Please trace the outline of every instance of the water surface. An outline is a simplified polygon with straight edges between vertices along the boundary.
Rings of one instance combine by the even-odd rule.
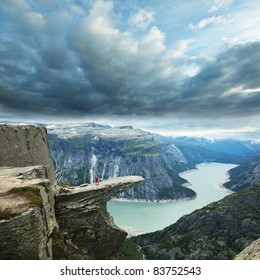
[[[186,200],[167,203],[126,202],[118,201],[109,201],[107,205],[109,211],[114,219],[115,224],[129,232],[131,234],[145,233],[159,230],[177,221],[180,217],[197,209],[201,208],[214,201],[219,200],[232,193],[224,189],[218,188],[219,184],[223,183],[228,180],[227,171],[238,165],[231,164],[209,163],[198,164],[196,169],[185,172],[179,175],[189,181],[192,185],[188,186],[197,193],[197,198],[190,200]]]

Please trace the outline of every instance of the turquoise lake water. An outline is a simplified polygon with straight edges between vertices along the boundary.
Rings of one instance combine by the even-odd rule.
[[[197,198],[190,200],[186,200],[167,203],[126,202],[124,201],[109,201],[107,204],[107,208],[111,215],[113,216],[115,224],[124,229],[131,235],[150,232],[162,229],[167,226],[177,221],[182,216],[203,207],[212,202],[219,200],[228,195],[232,193],[231,192],[219,187],[219,184],[226,182],[228,180],[227,171],[238,165],[231,164],[209,163],[198,164],[196,169],[185,172],[179,175],[189,181],[192,185],[188,186],[197,193]]]

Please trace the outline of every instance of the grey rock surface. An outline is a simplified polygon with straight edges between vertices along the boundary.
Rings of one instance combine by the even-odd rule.
[[[150,133],[140,130],[127,127],[115,128],[91,124],[74,125],[54,125],[48,127],[51,152],[55,165],[55,173],[58,181],[67,181],[74,185],[78,185],[86,183],[92,183],[95,175],[99,175],[102,180],[125,176],[140,175],[146,180],[136,188],[133,188],[126,192],[120,193],[119,197],[127,199],[137,199],[147,201],[170,200],[174,200],[186,198],[193,198],[197,195],[194,191],[181,185],[187,182],[177,175],[180,172],[190,168],[180,150],[172,144],[159,145]]]
[[[116,195],[119,192],[125,191],[142,182],[143,178],[139,176],[127,176],[113,179],[102,182],[97,186],[95,184],[91,184],[85,187],[76,187],[73,189],[69,189],[64,193],[56,197],[56,216],[61,230],[53,237],[53,251],[55,259],[112,259],[126,237],[127,233],[115,225],[112,218],[106,208],[106,202]]]
[[[235,259],[238,260],[260,260],[260,238],[253,242],[248,246],[241,252],[237,255],[236,255]]]
[[[55,184],[55,180],[53,163],[50,157],[48,140],[47,131],[45,127],[38,127],[30,125],[0,125],[0,156],[0,166],[8,167],[23,167],[28,166],[43,165],[48,168],[48,177],[53,185]]]
[[[254,156],[245,163],[239,166],[234,168],[229,171],[230,179],[230,181],[226,182],[223,186],[230,189],[233,191],[238,191],[245,188],[258,182],[260,182],[260,154]]]
[[[113,220],[106,209],[106,202],[119,192],[125,191],[143,181],[142,177],[134,177],[118,178],[114,180],[101,182],[99,186],[88,185],[75,188],[67,188],[58,187],[55,183],[54,169],[49,155],[48,140],[45,128],[30,126],[12,126],[2,125],[0,129],[0,242],[0,259],[103,259],[111,259],[126,237],[126,233],[114,225]]]
[[[8,167],[0,167],[0,242],[1,246],[0,253],[0,259],[52,259],[52,247],[51,236],[55,227],[57,227],[57,223],[55,215],[54,202],[54,196],[53,187],[48,177],[48,168],[40,165],[38,166],[18,167],[14,168]]]

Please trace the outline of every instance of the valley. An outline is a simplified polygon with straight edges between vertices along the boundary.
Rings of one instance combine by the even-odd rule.
[[[26,258],[84,259],[117,258],[131,259],[133,255],[138,256],[140,252],[147,259],[232,259],[248,246],[255,254],[251,258],[257,258],[257,242],[250,244],[259,238],[259,142],[253,141],[189,138],[174,138],[160,136],[128,126],[118,127],[105,126],[92,123],[54,125],[48,125],[48,135],[46,128],[41,126],[2,125],[1,152],[2,166],[18,167],[27,166],[33,170],[43,168],[44,172],[34,171],[30,174],[15,173],[16,179],[33,179],[38,176],[47,181],[33,187],[46,190],[42,194],[42,203],[34,205],[33,212],[24,213],[20,216],[9,215],[6,221],[5,203],[2,210],[3,217],[2,230],[7,232],[12,225],[19,228],[23,225],[15,223],[16,219],[24,221],[24,226],[35,232],[33,223],[23,220],[24,215],[36,215],[39,219],[39,231],[44,224],[48,225],[48,229],[42,228],[43,235],[34,241],[34,246],[48,249],[48,256],[41,250],[39,255],[32,254],[30,247]],[[22,251],[18,248],[14,255],[10,250],[12,244],[11,239],[3,253],[2,258],[22,258]],[[15,230],[11,235],[21,246],[32,243],[31,236],[25,236],[22,240]],[[97,174],[101,180],[100,187],[92,184]],[[129,180],[137,175],[138,182],[124,184],[124,180]],[[109,182],[115,187],[115,191],[109,188],[102,189]],[[124,242],[128,232],[132,237]],[[115,238],[113,232],[117,232],[120,238]],[[108,241],[106,226],[110,232]],[[47,166],[32,166],[39,163]],[[59,223],[59,232],[54,226]],[[237,258],[242,258],[248,253],[244,253]],[[138,245],[141,250],[133,251]],[[108,249],[104,254],[103,245]],[[111,198],[118,201],[108,202]],[[48,221],[43,223],[47,216]]]
[[[128,232],[129,236],[133,236],[162,229],[174,223],[181,217],[205,206],[214,201],[219,200],[232,193],[226,189],[220,188],[219,185],[225,182],[228,178],[226,172],[237,165],[229,164],[212,163],[210,164],[201,164],[197,165],[197,168],[180,174],[180,175],[191,183],[190,187],[196,192],[197,196],[191,200],[180,200],[172,202],[156,203],[151,203],[127,201],[109,201],[107,205],[109,211],[117,225]]]

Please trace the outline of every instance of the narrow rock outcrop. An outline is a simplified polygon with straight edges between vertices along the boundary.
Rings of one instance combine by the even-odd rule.
[[[42,127],[28,126],[14,126],[0,125],[0,245],[0,259],[109,259],[113,258],[117,250],[126,237],[126,232],[115,226],[112,218],[106,210],[106,202],[112,197],[121,191],[125,191],[143,181],[143,177],[129,177],[119,178],[109,181],[101,182],[99,186],[90,185],[82,187],[69,188],[65,189],[56,185],[53,165],[50,156],[46,129]]]
[[[79,187],[72,189],[68,189],[66,193],[60,194],[56,199],[56,216],[60,227],[60,231],[54,238],[54,242],[53,250],[55,259],[112,259],[126,237],[127,233],[115,225],[112,218],[107,211],[105,203],[119,192],[127,191],[130,188],[142,182],[143,178],[139,176],[129,176],[127,177],[121,177],[102,182],[97,186],[93,184],[83,187]]]

